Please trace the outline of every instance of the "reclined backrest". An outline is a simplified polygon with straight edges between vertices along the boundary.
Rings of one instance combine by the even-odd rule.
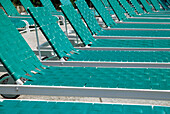
[[[24,7],[27,13],[28,13],[27,8],[30,7],[28,8],[33,8],[34,7],[30,0],[20,0],[21,3]]]
[[[105,7],[110,7],[110,6],[107,0],[101,0]]]
[[[130,1],[135,8],[139,15],[140,14],[144,14],[145,13],[143,9],[142,9],[140,5],[137,1],[138,0],[130,0]]]
[[[92,3],[96,10],[103,20],[107,27],[108,26],[112,26],[116,25],[116,24],[110,15],[108,10],[106,9],[101,1],[102,0],[91,0]]]
[[[165,10],[168,9],[169,9],[169,8],[163,0],[158,0],[158,1]]]
[[[140,0],[140,1],[145,9],[148,13],[152,13],[153,11],[152,12],[152,7],[148,4],[146,0]]]
[[[159,11],[164,10],[160,8],[160,5],[157,0],[149,0],[153,6],[156,11]]]
[[[123,9],[119,4],[117,0],[108,0],[108,1],[110,5],[117,17],[119,21],[121,21],[127,19],[127,18],[124,14],[124,10]]]
[[[57,23],[57,20],[55,16],[52,16],[50,12],[47,8],[43,7],[35,7],[33,8],[29,8],[28,11],[36,23],[40,28],[40,29],[51,46],[55,52],[56,53],[57,53],[59,58],[61,58],[65,56],[66,56],[74,51],[75,51],[75,49],[70,42],[67,37],[61,29]]]
[[[0,56],[0,60],[11,76],[16,80],[22,77],[29,79],[31,78],[31,77],[24,75],[28,73],[29,75],[31,72],[32,71],[36,71],[36,68],[41,69],[42,64],[41,63],[21,35],[18,31],[14,26],[10,20],[4,13],[1,9],[0,12],[0,42],[1,40],[0,47],[1,51]]]
[[[6,12],[9,16],[20,16],[20,15],[13,4],[10,0],[0,0],[0,4],[2,5]]]
[[[86,0],[77,0],[75,3],[78,8],[79,11],[81,15],[86,23],[92,34],[97,34],[101,31],[103,30],[99,25],[96,19],[95,18],[94,14],[89,8],[85,1]]]
[[[129,15],[133,17],[134,16],[136,16],[135,9],[132,7],[130,5],[126,0],[119,0],[119,1],[122,5]]]
[[[56,10],[54,6],[50,0],[40,0],[44,7],[47,7],[49,11],[54,12],[56,12]]]
[[[65,16],[66,18],[67,16],[67,18],[74,29],[81,40],[84,44],[85,45],[87,45],[93,43],[94,39],[95,40],[86,26],[81,19],[80,13],[79,15],[76,10],[73,8],[72,4],[68,4],[66,5],[62,5],[61,8]]]

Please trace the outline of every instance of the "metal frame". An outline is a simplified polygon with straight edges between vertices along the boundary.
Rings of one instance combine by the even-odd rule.
[[[78,67],[108,67],[112,68],[117,67],[134,68],[170,68],[170,63],[153,63],[145,62],[147,63],[133,62],[106,62],[98,61],[100,62],[88,61],[61,61],[52,60],[48,61],[42,61],[41,60],[42,64],[49,66],[65,66],[70,67],[68,66],[73,67],[71,66]]]
[[[120,36],[94,36],[96,35],[92,36],[96,39],[170,39],[170,37],[134,37]]]
[[[135,99],[141,99],[158,100],[170,100],[170,90],[158,90],[140,89],[131,89],[113,88],[105,88],[87,87],[80,87],[54,86],[45,86],[27,85],[6,85],[0,84],[0,94],[4,94],[29,95],[39,95],[58,96],[67,96],[86,97],[101,97],[112,98],[116,98]]]
[[[139,24],[170,24],[170,23],[162,22],[158,23],[154,22],[126,22],[126,19],[125,22],[121,21],[114,21],[117,23],[132,23],[136,24],[134,23]]]
[[[151,30],[164,31],[170,31],[170,29],[159,29],[155,28],[151,29],[147,28],[148,29],[136,28],[102,28],[105,30]]]

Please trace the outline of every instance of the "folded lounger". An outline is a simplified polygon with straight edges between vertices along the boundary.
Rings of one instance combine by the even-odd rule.
[[[170,19],[170,15],[163,15],[159,14],[161,12],[157,13],[160,15],[155,15],[157,14],[153,15],[138,15],[133,7],[131,7],[131,5],[125,0],[118,0],[126,11],[130,17],[131,18],[145,18],[143,19],[147,18],[148,20],[148,18],[153,19]],[[170,14],[170,12],[168,13]]]
[[[0,0],[0,2],[3,7],[10,18],[13,18],[11,20],[13,21],[17,28],[21,28],[26,24],[22,24],[25,22],[19,22],[20,21],[24,20],[28,22],[30,24],[28,25],[33,25],[34,23],[34,22],[30,16],[28,15],[22,15],[18,13],[18,12],[10,0]],[[18,24],[17,25],[18,22],[20,23]],[[17,23],[15,23],[16,21]]]
[[[169,59],[168,59],[170,52],[168,51],[169,52],[161,51],[163,52],[158,51],[154,52],[150,51],[145,52],[135,51],[112,51],[92,50],[77,50],[72,46],[67,37],[56,22],[55,18],[53,18],[49,12],[45,10],[45,8],[40,7],[38,8],[31,8],[28,10],[30,14],[33,18],[48,41],[54,51],[60,59],[64,59],[70,61],[111,61],[128,62],[126,61],[136,62],[140,61],[147,62],[169,62]],[[143,58],[144,56],[144,60]]]
[[[152,40],[146,39],[135,39],[137,40],[132,39],[126,40],[128,39],[94,39],[90,32],[86,26],[81,19],[79,14],[77,12],[73,7],[69,7],[69,5],[62,5],[61,8],[63,12],[69,21],[71,25],[76,32],[79,37],[83,43],[85,47],[107,47],[128,48],[161,48],[169,48],[170,42],[170,40],[156,39],[150,39]]]
[[[161,19],[147,18],[148,19],[144,18],[133,18],[125,17],[127,16],[123,13],[122,8],[119,4],[117,0],[108,0],[109,3],[111,7],[115,13],[119,21],[128,22],[141,22],[139,23],[143,22],[147,23],[145,22],[152,23],[165,23],[170,24],[170,19]]]
[[[160,90],[158,91],[166,90],[170,90],[169,78],[170,76],[169,71],[170,69],[166,68],[158,68],[160,69],[154,68],[109,68],[99,67],[101,68],[93,67],[52,67],[44,66],[38,59],[34,53],[21,35],[12,24],[6,15],[0,9],[0,19],[3,21],[0,21],[0,42],[1,40],[0,47],[1,50],[0,55],[0,60],[10,75],[14,80],[17,84],[32,85],[37,86],[35,85],[44,86],[58,86],[77,87],[81,87],[86,88],[84,87],[97,88],[122,88],[127,89],[125,88],[137,89],[146,90],[144,89],[151,90]],[[59,36],[63,34],[57,34],[56,37],[61,37]],[[50,24],[48,20],[46,24]],[[66,42],[65,43],[66,45],[70,45]],[[52,22],[54,18],[51,18]],[[45,26],[42,26],[42,30]],[[54,26],[56,25],[50,23]],[[54,40],[53,38],[49,40]],[[150,53],[144,53],[149,54]],[[33,8],[36,9],[38,8]],[[142,56],[144,55],[139,55]]]
[[[34,113],[35,114],[40,114],[44,113],[55,114],[61,113],[78,114],[82,113],[83,114],[91,114],[98,113],[103,114],[108,113],[106,114],[117,113],[122,114],[127,113],[125,114],[140,113],[150,114],[159,113],[167,113],[170,111],[170,107],[168,106],[164,106],[148,105],[144,105],[126,104],[120,104],[102,103],[96,103],[78,102],[73,102],[47,101],[39,101],[21,100],[2,100],[0,103],[0,112],[5,114],[6,113],[10,114],[11,113],[15,114],[22,113],[24,108],[24,113],[30,113],[30,111]]]
[[[119,28],[134,29],[170,29],[170,25],[166,24],[157,24],[149,23],[145,24],[145,23],[140,24],[138,23],[139,24],[135,23],[118,23],[114,22],[114,21],[111,16],[110,17],[109,11],[107,11],[101,1],[102,0],[91,0],[92,3],[98,13],[101,17],[106,26],[112,28]],[[83,7],[86,8],[86,6]]]
[[[134,29],[129,30],[125,30],[121,29],[117,30],[113,29],[115,30],[109,29],[111,30],[105,30],[99,26],[99,25],[97,21],[94,16],[94,15],[88,7],[85,1],[83,0],[77,0],[75,3],[78,8],[79,11],[84,20],[92,34],[92,35],[108,37],[108,36],[115,37],[128,37],[132,38],[131,37],[135,38],[139,37],[148,38],[154,37],[158,38],[163,37],[169,37],[170,35],[169,31],[165,31],[161,30],[162,31],[148,30],[132,30]],[[72,4],[67,2],[67,8],[68,6],[71,10],[71,6],[73,8]],[[63,2],[62,4],[64,4]]]

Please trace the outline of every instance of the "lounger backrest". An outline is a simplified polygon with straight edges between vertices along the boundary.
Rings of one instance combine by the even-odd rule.
[[[110,7],[110,6],[107,0],[101,0],[105,7]]]
[[[116,24],[110,15],[108,10],[106,9],[101,1],[102,0],[91,0],[92,3],[96,10],[103,20],[107,27],[108,26],[112,26],[116,25]]]
[[[152,12],[152,7],[148,4],[146,0],[140,0],[140,1],[145,9],[148,13],[152,13],[153,11]]]
[[[132,7],[130,5],[126,0],[119,0],[119,1],[122,5],[128,14],[133,17],[134,16],[136,16],[135,9]]]
[[[160,5],[157,0],[150,0],[151,4],[152,4],[156,11],[161,11],[162,9],[161,10]]]
[[[34,7],[30,0],[20,0],[21,3],[25,9],[28,14],[27,8],[30,7],[28,8],[33,8]]]
[[[93,43],[94,39],[95,40],[86,26],[81,19],[81,17],[73,7],[71,4],[67,4],[69,5],[62,5],[61,8],[65,16],[69,21],[71,25],[74,29],[81,40],[84,44],[85,45],[87,45]]]
[[[2,5],[6,12],[9,16],[20,16],[20,15],[13,4],[10,0],[0,0],[0,4]]]
[[[92,34],[97,34],[101,31],[103,30],[99,25],[96,19],[95,18],[94,14],[89,8],[86,2],[84,1],[86,0],[77,0],[75,3],[81,15],[86,23]]]
[[[28,10],[31,16],[39,27],[40,27],[40,29],[51,46],[55,52],[58,56],[60,58],[61,58],[68,55],[69,54],[73,52],[71,51],[75,51],[75,49],[71,44],[67,37],[61,29],[57,23],[57,20],[55,16],[52,16],[50,12],[47,8],[43,7],[35,7],[33,8],[29,8]]]
[[[124,14],[124,10],[123,9],[119,4],[117,0],[108,0],[108,1],[110,5],[117,17],[119,21],[121,21],[127,19],[127,18]]]
[[[158,1],[164,9],[169,9],[169,7],[163,2],[165,1],[159,0]]]
[[[130,0],[130,1],[135,8],[139,15],[140,14],[144,14],[145,13],[143,9],[142,9],[140,5],[137,1],[138,0]]]
[[[44,7],[47,7],[49,11],[54,12],[56,12],[56,10],[53,4],[50,0],[40,0]]]
[[[41,63],[38,59],[34,53],[28,45],[24,39],[7,16],[6,16],[2,10],[0,10],[0,42],[1,40],[0,47],[1,52],[0,55],[0,59],[2,63],[12,77],[16,80],[22,77],[27,78],[27,79],[32,77],[30,77],[25,75],[26,73],[31,74],[31,71],[35,71],[37,69],[35,68],[41,69]]]

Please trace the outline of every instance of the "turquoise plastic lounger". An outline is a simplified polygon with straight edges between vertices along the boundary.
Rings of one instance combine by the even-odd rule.
[[[152,19],[148,18],[150,19],[142,18],[127,18],[125,14],[123,13],[122,12],[122,8],[119,4],[117,0],[108,0],[109,3],[111,7],[115,13],[119,21],[128,22],[140,22],[141,24],[141,22],[156,23],[165,23],[170,24],[170,19],[156,19],[150,18]]]
[[[156,11],[164,11],[161,7],[158,1],[156,0],[149,0],[150,2],[153,6]]]
[[[166,11],[155,12],[152,10],[152,6],[149,5],[146,0],[140,0],[140,1],[145,9],[148,13],[153,13],[165,15],[166,14],[170,14],[170,12]]]
[[[168,19],[166,18],[170,19],[170,15],[155,15],[157,14],[153,15],[137,15],[137,14],[134,8],[132,7],[131,6],[126,0],[119,0],[119,1],[122,5],[130,17],[135,18],[145,18],[143,19],[147,18],[147,19],[149,18],[153,19],[151,18],[156,19]]]
[[[132,23],[118,23],[114,22],[114,21],[107,10],[105,8],[101,1],[102,0],[91,0],[91,2],[100,16],[107,27],[114,28],[124,28],[128,29],[126,28],[131,29],[170,29],[170,25],[166,24],[150,24],[148,23],[149,24],[145,24],[143,23],[144,24],[140,24],[134,23],[136,24]],[[83,6],[84,7],[86,8],[87,7]]]
[[[28,25],[33,25],[34,23],[34,22],[29,15],[22,15],[18,13],[18,12],[10,0],[0,0],[0,3],[3,7],[8,15],[9,16],[11,17],[9,18],[13,18],[12,21],[15,22],[25,20],[30,24]],[[18,22],[21,24],[16,25],[17,29],[19,27],[20,29],[21,27],[22,29],[23,25],[27,25],[22,23],[24,22]]]
[[[30,14],[40,28],[45,37],[48,41],[54,51],[60,59],[63,59],[69,61],[114,61],[125,62],[129,61],[138,62],[142,61],[145,62],[154,62],[155,60],[158,62],[169,62],[169,59],[170,53],[168,50],[167,52],[163,51],[162,52],[158,51],[157,52],[147,51],[139,52],[141,51],[113,51],[93,50],[77,50],[73,47],[68,39],[64,33],[56,22],[55,18],[53,18],[49,12],[43,8],[32,8],[28,10]],[[143,57],[146,57],[146,58],[143,59]],[[139,58],[141,58],[142,56],[142,59]]]
[[[158,37],[156,38],[163,37],[169,37],[169,31],[163,31],[147,30],[132,30],[134,29],[128,30],[122,30],[124,29],[116,30],[105,30],[99,26],[99,25],[97,21],[94,17],[94,15],[88,7],[85,1],[83,0],[77,0],[75,3],[78,8],[79,11],[88,27],[92,34],[92,35],[103,36],[121,37],[136,37],[134,38],[141,37],[145,38],[152,37]],[[67,0],[67,6],[71,8],[72,7],[73,7],[71,3],[68,3],[69,1]],[[64,4],[63,2],[62,4]]]
[[[34,113],[35,114],[65,114],[63,113],[72,114],[98,114],[96,113],[105,114],[109,114],[113,113],[122,114],[132,114],[137,113],[142,114],[140,113],[147,114],[163,113],[167,113],[170,111],[170,107],[166,106],[147,105],[145,105],[121,104],[102,103],[95,103],[77,102],[63,102],[57,101],[59,102],[53,101],[40,101],[22,100],[2,100],[0,103],[0,113],[7,114],[13,113],[17,114],[23,112],[22,110],[24,109],[24,113],[27,112],[29,113],[30,111]]]
[[[166,3],[166,2],[162,0],[158,0],[158,1],[165,10],[170,10],[170,9]]]
[[[0,27],[0,42],[1,40],[0,47],[1,50],[0,55],[0,60],[1,62],[7,70],[9,74],[14,80],[18,84],[23,84],[29,86],[33,85],[46,86],[54,86],[79,87],[104,88],[122,88],[126,89],[127,88],[136,89],[161,90],[170,90],[170,84],[169,76],[170,78],[169,69],[161,68],[162,69],[152,68],[107,68],[99,67],[101,68],[91,67],[48,67],[43,65],[38,59],[34,53],[21,35],[12,24],[6,15],[2,14],[1,9],[0,11]],[[48,28],[48,34],[52,30],[56,33],[50,41],[56,40],[55,36],[62,39],[57,41],[53,44],[53,48],[55,46],[61,48],[60,53],[64,56],[68,54],[65,49],[68,48],[71,50],[75,48],[70,49],[68,42],[60,42],[61,40],[66,41],[67,38],[62,36],[66,34],[55,32],[54,27],[58,28],[54,23],[55,18],[53,18],[49,21],[45,18],[49,12],[42,18],[38,18],[44,20],[41,22],[48,22],[45,24],[49,24],[49,22],[52,22],[50,26],[41,26],[41,29]],[[137,55],[145,60],[147,60],[146,56],[151,55],[149,58],[156,59],[154,60],[160,61],[159,58],[155,58],[155,56],[150,53],[155,54],[160,57],[163,61],[164,57],[169,58],[167,55],[168,53],[161,52],[157,53],[153,52],[141,52],[137,53],[133,51],[134,55],[133,57],[136,58],[135,54]],[[97,54],[96,51],[88,51],[92,53],[85,52],[85,56],[82,57],[88,59],[87,53],[94,58],[97,56],[102,56],[105,52],[100,53],[100,55]],[[117,55],[119,59],[122,55],[118,55]],[[112,57],[116,56],[111,53]],[[47,36],[52,36],[51,32],[50,34]],[[126,52],[124,56],[130,52]],[[42,9],[40,8],[33,8],[36,9]],[[7,32],[9,34],[3,34]],[[73,51],[69,54],[73,54]],[[79,56],[81,53],[79,51]],[[121,51],[118,51],[122,54]]]
[[[38,59],[34,53],[21,35],[12,24],[6,15],[2,15],[0,10],[0,19],[3,21],[0,21],[0,42],[1,40],[0,47],[1,50],[0,55],[0,60],[1,62],[7,70],[9,74],[14,80],[18,84],[23,84],[29,86],[33,85],[34,86],[38,85],[39,86],[53,87],[57,86],[76,87],[84,87],[82,88],[88,87],[100,89],[109,88],[139,89],[143,91],[143,89],[151,90],[160,90],[158,91],[166,90],[170,90],[170,84],[169,76],[170,78],[169,69],[161,68],[162,69],[152,68],[107,68],[99,67],[101,68],[91,67],[48,67],[43,65]],[[134,56],[139,54],[140,57],[144,57],[151,54],[151,52],[141,53],[142,52],[137,53],[133,52]],[[169,58],[165,52],[165,57],[161,51],[161,53],[154,53],[160,56]],[[98,54],[94,51],[93,50],[90,56],[96,57],[94,56],[102,56],[100,55],[95,55]],[[63,56],[67,54],[62,46],[62,50]],[[86,50],[86,55],[82,58],[88,58]],[[41,26],[43,30],[43,28],[48,26]],[[155,56],[151,55],[153,56],[148,58],[154,58]],[[60,37],[58,33],[56,37]],[[154,59],[159,61],[157,57]],[[46,22],[51,22],[53,18],[51,20]],[[3,34],[7,32],[9,34]],[[116,55],[112,55],[113,58]],[[51,33],[47,36],[52,35]],[[104,54],[105,52],[99,53]],[[54,26],[56,25],[50,23]],[[68,47],[68,45],[64,42]],[[118,56],[120,57],[124,55]],[[136,56],[132,57],[136,58]],[[124,53],[119,52],[122,54]]]
[[[79,37],[83,43],[85,47],[105,47],[126,48],[155,48],[155,46],[158,48],[163,48],[165,45],[165,48],[169,48],[170,42],[170,40],[161,40],[157,39],[147,40],[146,39],[142,40],[137,40],[115,39],[94,39],[90,32],[86,26],[83,22],[80,17],[81,17],[74,8],[69,6],[70,5],[64,5],[60,7],[67,18],[69,20],[70,24],[76,32]],[[153,45],[154,47],[152,47]]]

